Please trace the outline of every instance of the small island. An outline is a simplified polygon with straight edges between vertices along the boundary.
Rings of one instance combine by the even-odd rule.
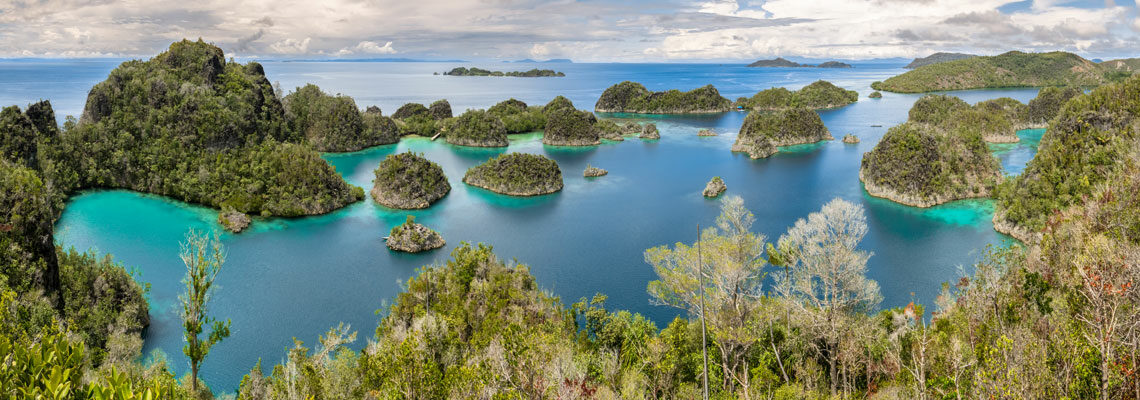
[[[706,185],[706,186],[702,192],[702,195],[707,198],[713,198],[717,197],[721,194],[727,190],[727,188],[721,177],[715,175]]]
[[[594,128],[596,119],[589,111],[581,111],[571,108],[559,108],[548,113],[542,141],[546,145],[569,146],[590,146],[600,144],[599,130]]]
[[[952,130],[957,127],[963,127],[976,130],[981,133],[984,141],[994,143],[1012,143],[1020,141],[1015,131],[1016,120],[1011,120],[1011,116],[1016,115],[1019,103],[1012,99],[1006,100],[998,99],[982,102],[972,107],[958,97],[945,95],[926,95],[916,101],[909,112],[909,121],[941,127]]]
[[[483,110],[469,110],[452,120],[447,125],[444,135],[447,142],[454,145],[474,147],[504,147],[508,146],[507,132],[501,120],[488,112]]]
[[[565,73],[547,69],[533,69],[525,71],[510,71],[506,72],[500,71],[493,71],[474,67],[470,68],[461,67],[457,67],[441,74],[448,76],[481,76],[504,77],[564,77]]]
[[[872,85],[872,89],[902,93],[919,93],[937,91],[992,88],[1060,86],[1098,86],[1109,82],[1109,68],[1068,52],[1028,53],[1012,51],[996,56],[982,56],[948,61],[922,66]]]
[[[595,112],[632,113],[665,114],[710,113],[730,111],[732,105],[730,100],[721,96],[718,90],[713,85],[708,85],[684,92],[675,89],[662,92],[651,92],[638,82],[625,81],[609,87],[605,90],[595,105]]]
[[[882,98],[882,93],[879,91],[873,91],[872,93],[868,95],[868,99],[869,98],[877,99]]]
[[[797,91],[793,91],[780,87],[767,89],[757,93],[750,98],[741,97],[735,103],[738,109],[766,111],[782,110],[803,107],[814,109],[822,109],[842,107],[858,101],[858,92],[841,88],[827,81],[820,80],[812,83]]]
[[[553,193],[563,189],[562,174],[556,162],[543,156],[524,153],[507,153],[491,159],[484,163],[469,169],[463,179],[464,183],[502,194],[517,196],[532,196]]]
[[[718,134],[714,131],[710,129],[700,129],[697,135],[701,137],[705,137],[718,136]]]
[[[594,128],[597,132],[600,139],[615,141],[624,141],[622,127],[610,120],[598,120],[598,122],[594,124]]]
[[[752,112],[745,118],[736,141],[733,145],[731,151],[747,153],[751,159],[766,158],[777,152],[779,146],[813,143],[821,141],[834,139],[816,112],[805,108],[792,109],[770,112]]]
[[[370,192],[371,196],[376,202],[389,208],[404,209],[419,209],[426,208],[449,193],[451,187],[441,167],[418,154],[407,152],[387,156],[378,166],[374,173],[373,187]]]
[[[583,173],[583,177],[598,177],[603,176],[608,174],[607,170],[595,167],[588,164],[586,168]]]
[[[415,223],[415,219],[413,215],[408,215],[404,224],[398,225],[392,228],[386,240],[386,244],[391,250],[412,253],[416,253],[443,247],[446,243],[439,233],[421,224]]]
[[[828,61],[817,65],[796,63],[778,56],[777,58],[769,60],[758,60],[746,66],[749,67],[787,68],[853,68],[852,65],[836,61]]]
[[[661,138],[660,134],[657,127],[655,123],[649,123],[644,125],[642,130],[639,136],[639,138],[643,139],[656,140]]]
[[[936,52],[926,57],[916,58],[904,67],[907,69],[913,69],[928,65],[976,57],[977,55],[960,53]]]
[[[238,211],[232,207],[228,206],[224,206],[218,216],[218,222],[227,230],[233,233],[239,233],[248,227],[251,222],[251,218],[246,214]]]
[[[860,143],[860,139],[858,137],[853,134],[847,134],[843,136],[842,142],[846,144],[856,144]]]

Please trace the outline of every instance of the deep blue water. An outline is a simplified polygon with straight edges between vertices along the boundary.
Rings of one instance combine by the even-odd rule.
[[[642,258],[645,248],[694,239],[696,224],[712,224],[720,202],[699,195],[708,179],[719,174],[728,185],[728,195],[741,195],[757,217],[754,229],[774,241],[787,227],[837,196],[865,206],[870,229],[862,247],[874,252],[868,273],[881,284],[885,307],[901,306],[913,300],[931,305],[943,282],[953,280],[980,258],[986,246],[1009,240],[991,229],[992,201],[963,200],[925,210],[867,196],[857,178],[860,161],[889,127],[903,122],[916,96],[885,93],[883,99],[868,99],[869,83],[903,72],[899,65],[858,65],[852,70],[747,68],[721,65],[619,64],[560,64],[553,67],[566,73],[566,78],[513,78],[432,76],[459,64],[265,62],[268,78],[289,89],[308,82],[355,97],[359,106],[379,104],[387,114],[407,101],[427,102],[446,97],[455,109],[484,108],[509,97],[540,104],[561,93],[588,110],[606,87],[623,80],[640,81],[651,89],[688,89],[710,83],[731,99],[773,86],[797,88],[821,78],[862,93],[858,104],[820,113],[834,137],[853,132],[863,140],[854,146],[837,141],[787,148],[769,159],[755,160],[728,151],[745,114],[737,112],[694,116],[604,116],[608,118],[653,119],[661,130],[661,141],[630,140],[581,149],[543,146],[539,134],[516,135],[507,149],[467,149],[417,138],[349,154],[326,155],[326,159],[352,183],[369,189],[373,169],[386,155],[411,149],[442,165],[454,190],[430,209],[412,212],[419,221],[443,233],[447,248],[419,255],[392,253],[380,239],[407,214],[365,201],[324,216],[295,219],[256,220],[249,232],[222,236],[230,254],[211,308],[215,316],[233,319],[232,336],[218,345],[207,360],[201,376],[219,392],[232,390],[259,358],[269,365],[282,360],[294,337],[308,343],[341,321],[361,332],[358,348],[371,336],[379,317],[376,313],[401,290],[400,284],[420,267],[443,259],[462,241],[491,243],[501,257],[530,265],[541,286],[569,302],[601,292],[609,296],[609,306],[644,313],[663,327],[678,311],[650,305],[645,286],[655,275]],[[139,271],[139,280],[151,283],[152,323],[146,338],[146,349],[164,351],[177,371],[187,370],[175,305],[184,269],[176,253],[188,228],[217,229],[214,211],[157,197],[122,191],[98,191],[72,198],[56,228],[59,244],[114,254],[116,259]],[[24,104],[43,98],[52,100],[60,116],[80,113],[88,89],[117,64],[109,61],[0,61],[0,104]],[[462,184],[463,171],[495,154],[517,151],[545,154],[560,164],[567,184],[561,193],[530,198],[511,198]],[[1024,131],[1022,144],[991,146],[1008,173],[1018,173],[1034,153],[1041,131]],[[971,103],[1004,95],[1026,102],[1037,94],[1035,89],[954,92]],[[588,180],[580,176],[587,163],[610,170],[606,177]],[[714,128],[720,137],[696,137],[700,128]],[[529,69],[530,65],[492,64],[481,67]]]

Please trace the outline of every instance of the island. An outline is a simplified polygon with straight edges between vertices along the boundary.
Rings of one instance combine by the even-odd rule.
[[[409,103],[405,104],[399,108],[391,116],[398,127],[401,135],[415,135],[427,137],[431,137],[440,132],[441,126],[440,121],[447,118],[451,115],[450,105],[448,103],[445,109],[446,100],[433,102],[434,110],[419,103]]]
[[[380,164],[374,172],[373,188],[370,192],[371,196],[376,202],[389,208],[402,209],[421,209],[426,208],[448,194],[451,188],[442,168],[437,164],[428,160],[421,154],[406,152],[387,156]]]
[[[926,57],[916,58],[904,67],[907,69],[913,69],[928,65],[957,60],[972,58],[977,56],[972,54],[941,52],[936,52]]]
[[[510,71],[506,72],[500,71],[493,71],[474,67],[470,68],[461,67],[457,67],[441,74],[448,76],[483,76],[506,77],[564,77],[565,73],[547,69],[533,69],[526,71]]]
[[[580,111],[573,108],[557,108],[548,113],[546,119],[546,124],[543,134],[542,142],[546,145],[563,146],[590,146],[600,144],[599,130],[594,128],[596,119],[589,111]]]
[[[822,109],[842,107],[858,101],[858,92],[841,88],[827,81],[821,80],[810,84],[797,91],[791,91],[785,88],[779,87],[767,89],[757,93],[750,98],[741,97],[733,104],[739,109],[766,111],[781,110],[804,107],[812,109]]]
[[[594,167],[588,164],[586,168],[583,173],[583,176],[588,178],[593,177],[598,177],[607,175],[608,171],[600,168]]]
[[[563,188],[562,174],[556,162],[544,156],[524,153],[506,153],[490,159],[484,163],[468,169],[463,179],[464,183],[502,194],[514,196],[532,196],[553,193],[559,191]]]
[[[1108,179],[1119,165],[1134,157],[1136,138],[1134,129],[1140,121],[1136,111],[1140,105],[1140,77],[1132,77],[1124,82],[1102,86],[1085,95],[1072,98],[1051,121],[1039,144],[1037,153],[1022,173],[1004,182],[996,192],[993,222],[995,229],[1028,243],[1036,242],[1056,210],[1062,210],[1081,203]]]
[[[822,121],[817,112],[806,108],[798,108],[769,112],[752,112],[746,117],[736,140],[731,149],[732,152],[745,152],[753,159],[766,158],[777,152],[779,146],[813,143],[821,141],[834,139]]]
[[[717,197],[721,194],[727,190],[727,188],[721,177],[715,175],[706,185],[706,186],[702,192],[702,195],[707,198],[713,198]]]
[[[860,143],[860,139],[856,136],[853,134],[845,134],[842,140],[843,143],[848,144],[856,144]]]
[[[147,61],[136,60],[124,62],[90,90],[81,118],[61,139],[60,149],[71,149],[52,166],[55,187],[65,193],[91,188],[117,188],[161,195],[218,209],[228,207],[241,213],[268,216],[301,216],[327,213],[364,198],[363,189],[350,185],[307,144],[306,133],[291,129],[288,117],[261,65],[253,61],[245,65],[227,61],[221,49],[206,42],[185,40],[171,44],[168,50]],[[349,118],[360,113],[353,105],[351,111],[338,106]]]
[[[1025,122],[1030,126],[1034,128],[1043,128],[1047,126],[1050,120],[1057,116],[1065,104],[1072,99],[1085,93],[1080,88],[1072,87],[1047,87],[1040,90],[1037,96],[1028,103]]]
[[[936,91],[959,90],[990,88],[1061,86],[1098,86],[1117,78],[1104,66],[1067,52],[1027,53],[1013,51],[995,56],[981,56],[925,65],[873,85],[873,89],[903,93],[918,93]]]
[[[408,215],[405,222],[392,228],[387,238],[385,239],[387,247],[395,251],[399,251],[411,253],[416,253],[443,247],[446,243],[439,233],[421,224],[415,223],[415,219],[413,215]]]
[[[447,142],[454,145],[474,147],[506,147],[509,143],[506,130],[501,120],[485,110],[469,110],[448,123],[444,135]]]
[[[303,136],[315,150],[323,152],[350,152],[373,146],[396,143],[399,139],[398,129],[392,119],[380,115],[378,107],[374,112],[361,113],[351,97],[342,95],[332,96],[325,93],[316,85],[309,84],[298,88],[283,98],[282,103],[291,130]]]
[[[598,120],[598,122],[594,124],[594,128],[597,132],[600,139],[615,141],[624,141],[622,127],[610,120]]]
[[[852,65],[836,61],[828,61],[817,65],[796,63],[778,56],[777,58],[769,60],[759,60],[747,65],[747,67],[758,67],[781,68],[852,68]]]
[[[218,216],[218,222],[225,229],[233,233],[239,233],[249,226],[251,222],[251,218],[246,214],[238,211],[230,206],[226,205],[222,209]]]
[[[1044,125],[1032,124],[1028,123],[1028,106],[1015,99],[1006,97],[993,99],[982,101],[974,105],[973,108],[979,110],[989,113],[999,114],[1012,123],[1014,131],[1025,129],[1041,128]]]
[[[731,101],[721,96],[718,90],[710,84],[702,87],[683,92],[675,89],[662,92],[651,92],[638,82],[624,81],[606,89],[595,104],[595,112],[616,113],[677,114],[702,113],[713,113],[729,111],[732,106]]]
[[[542,107],[530,107],[523,101],[512,98],[507,100],[500,102],[487,109],[488,113],[500,119],[502,122],[507,134],[513,134],[524,133],[542,130],[546,124],[546,117]]]
[[[657,127],[655,123],[649,123],[644,125],[642,130],[639,136],[639,138],[643,139],[656,140],[661,138],[660,134]]]
[[[700,137],[705,137],[718,136],[718,134],[714,131],[710,129],[700,129],[697,135]]]
[[[453,117],[451,106],[446,99],[441,99],[432,103],[428,108],[427,112],[433,119],[438,121]]]
[[[882,98],[882,93],[879,91],[873,91],[872,93],[868,95],[868,99],[869,98],[877,99]]]

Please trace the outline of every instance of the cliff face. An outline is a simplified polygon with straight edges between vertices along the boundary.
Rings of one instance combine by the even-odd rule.
[[[601,96],[595,106],[595,112],[653,113],[657,114],[708,113],[730,111],[732,102],[721,96],[715,87],[709,85],[684,92],[675,89],[662,92],[651,92],[642,85],[635,82],[625,81],[606,89]]]
[[[375,201],[387,207],[401,209],[419,209],[426,208],[449,193],[451,187],[442,169],[439,165],[424,158],[420,155],[409,153],[390,155],[382,161],[374,172],[373,188],[370,192]]]
[[[795,109],[767,112],[752,112],[745,119],[736,141],[732,147],[732,152],[744,152],[754,159],[767,157],[777,152],[777,147],[818,142],[824,140],[832,140],[832,136],[816,112],[809,109],[800,108]]]
[[[503,194],[518,196],[532,196],[557,192],[563,188],[562,174],[556,162],[543,156],[523,153],[509,153],[498,156],[468,170],[463,179],[465,183]]]

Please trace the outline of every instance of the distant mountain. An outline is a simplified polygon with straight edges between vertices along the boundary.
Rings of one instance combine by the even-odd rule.
[[[903,68],[914,69],[922,66],[944,62],[976,57],[978,56],[972,54],[958,53],[937,52],[926,57],[913,59],[914,60]]]
[[[448,60],[432,60],[405,58],[349,58],[345,59],[339,58],[333,59],[279,59],[275,60],[271,59],[259,60],[257,61],[269,61],[292,62],[436,62],[459,63],[465,63],[469,61],[456,59]]]
[[[770,60],[759,60],[746,66],[749,67],[765,67],[804,68],[852,68],[852,65],[836,61],[828,61],[818,65],[796,63],[781,57]]]
[[[511,61],[505,60],[501,62],[508,63],[573,63],[572,59],[551,59],[543,61],[539,61],[531,59],[524,59],[520,60]]]
[[[1109,67],[1104,64],[1096,64],[1075,54],[1065,52],[1031,53],[1012,51],[996,56],[980,56],[926,65],[880,82],[872,83],[872,89],[904,93],[917,93],[935,91],[1017,87],[1073,86],[1089,87],[1101,85],[1129,75],[1109,74]]]

